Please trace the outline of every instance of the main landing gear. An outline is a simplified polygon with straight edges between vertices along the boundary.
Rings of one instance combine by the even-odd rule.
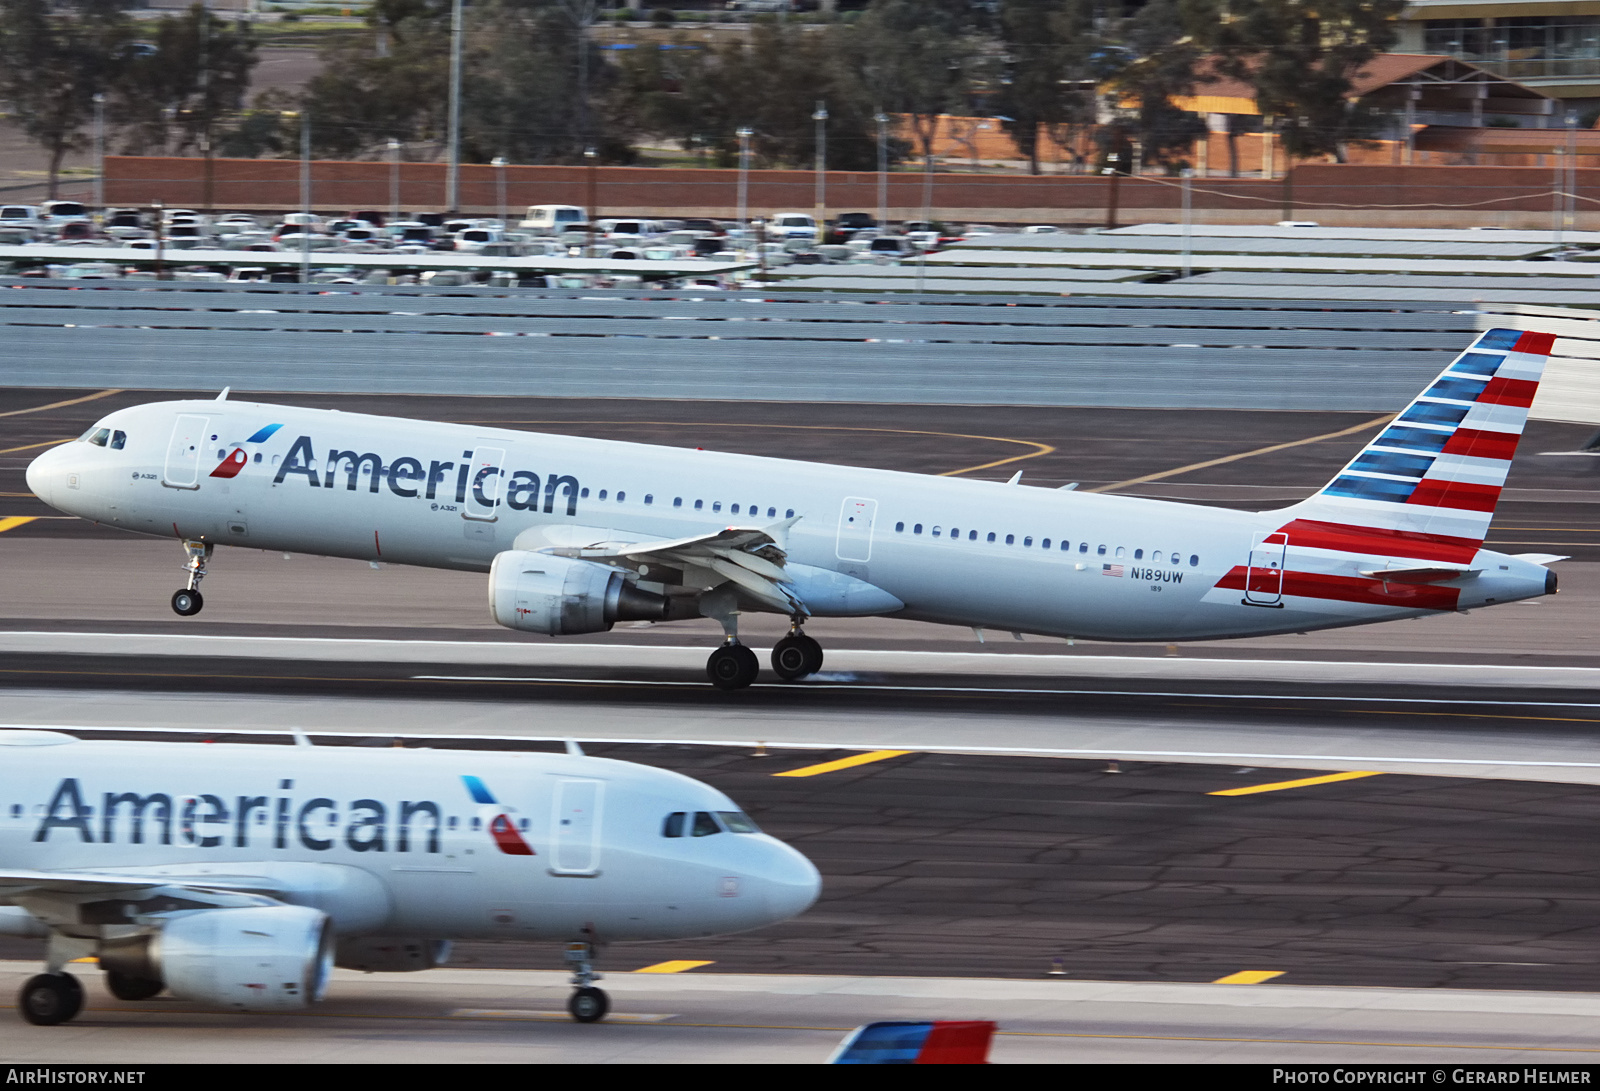
[[[188,575],[186,587],[174,593],[171,599],[172,608],[178,615],[186,617],[199,614],[205,602],[198,588],[207,571],[207,562],[214,549],[212,544],[194,540],[184,540],[183,545],[187,558],[184,568]]]
[[[72,1019],[81,1011],[84,1000],[84,989],[75,977],[66,973],[46,973],[33,976],[25,982],[18,996],[18,1009],[24,1020],[34,1025],[45,1026],[59,1025]]]
[[[602,989],[593,986],[592,982],[604,977],[593,969],[594,946],[587,942],[574,942],[567,945],[566,959],[573,969],[571,983],[577,987],[569,999],[567,1007],[573,1019],[581,1023],[599,1022],[609,1012],[609,998]]]
[[[759,675],[759,661],[755,653],[740,643],[735,636],[729,636],[724,644],[711,653],[707,663],[707,673],[712,683],[720,689],[730,691],[749,687]],[[824,653],[819,643],[807,635],[797,625],[771,649],[771,662],[773,669],[784,681],[795,682],[816,673],[822,668]]]

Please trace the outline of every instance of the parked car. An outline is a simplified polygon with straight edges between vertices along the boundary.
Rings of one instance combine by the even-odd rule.
[[[556,235],[576,224],[588,223],[588,211],[582,207],[566,205],[529,205],[525,218],[517,226],[541,234]]]
[[[816,243],[819,233],[815,219],[809,214],[793,212],[777,213],[767,224],[767,234],[769,238],[788,239],[806,239]]]

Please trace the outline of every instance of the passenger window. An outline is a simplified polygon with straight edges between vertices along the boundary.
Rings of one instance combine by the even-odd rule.
[[[1125,547],[1117,546],[1115,552],[1115,556],[1119,559],[1123,558],[1126,552]]]
[[[1007,534],[1005,540],[1005,544],[1009,545],[1013,545],[1015,541],[1013,534]]]
[[[644,505],[653,505],[653,494],[646,494],[644,501]]]
[[[921,535],[923,532],[923,525],[919,523],[914,525],[912,531],[914,535]]]
[[[126,433],[120,429],[113,432],[110,442],[110,448],[114,450],[120,450],[124,449],[126,441]]]
[[[992,543],[996,541],[996,534],[993,532],[989,532],[987,535],[987,542]]]
[[[715,818],[709,812],[696,812],[693,819],[692,836],[697,837],[709,836],[720,833],[721,829],[718,825]]]
[[[900,533],[904,531],[905,525],[902,520],[902,522],[896,522],[895,528],[896,532]]]
[[[673,501],[673,508],[681,508],[684,500],[680,497],[675,497]]]
[[[1041,539],[1041,548],[1048,551],[1051,547],[1051,539],[1047,538]]]
[[[935,537],[941,536],[941,529],[938,525],[934,525],[931,531],[931,535]]]
[[[1136,549],[1134,552],[1134,559],[1137,560],[1143,559],[1144,553],[1143,549]]]
[[[1197,567],[1199,563],[1198,555],[1190,555],[1189,562],[1190,567]]]
[[[1033,539],[1029,536],[1024,538],[1023,543],[1025,547],[1031,547],[1033,543]]]
[[[722,508],[722,505],[720,501],[713,501],[712,508],[713,512],[720,512]]]
[[[776,518],[776,511],[775,507],[769,507],[767,510],[767,516],[770,518]]]
[[[1171,563],[1176,566],[1180,563],[1180,554],[1175,552],[1171,554]]]
[[[956,527],[952,527],[950,531],[950,536],[952,540],[960,539],[961,531]]]
[[[598,499],[603,501],[607,499],[607,490],[603,489],[598,492]]]
[[[1097,547],[1097,555],[1102,556],[1106,555],[1107,551],[1107,545],[1102,544]]]
[[[580,498],[587,499],[590,495],[590,489],[587,487],[583,487],[580,491]]]
[[[1080,554],[1085,554],[1089,551],[1089,546],[1087,542],[1080,542],[1079,549]]]
[[[694,510],[698,511],[703,509],[703,500],[697,499],[694,503]]]
[[[796,515],[794,509],[787,509],[785,518],[792,518]]]
[[[686,812],[674,812],[665,817],[662,832],[662,836],[666,838],[679,838],[683,836]]]
[[[625,492],[618,491],[616,498],[617,502],[622,503],[625,499]]]
[[[739,504],[735,503],[730,506],[730,510],[731,514],[737,514],[740,512],[740,508]]]
[[[263,458],[262,453],[258,452],[253,456],[254,462],[258,464],[262,462]]]
[[[977,541],[978,532],[975,530],[969,530],[968,535],[968,541]]]

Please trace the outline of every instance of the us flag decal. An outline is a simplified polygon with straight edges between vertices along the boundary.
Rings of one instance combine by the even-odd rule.
[[[1102,576],[1120,577],[1124,577],[1124,566],[1119,564],[1103,564],[1102,569]]]

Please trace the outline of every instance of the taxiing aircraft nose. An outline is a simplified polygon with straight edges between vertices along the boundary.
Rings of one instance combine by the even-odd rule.
[[[53,494],[57,480],[61,475],[58,471],[65,457],[65,453],[59,446],[48,450],[39,455],[30,462],[25,471],[26,484],[31,492],[46,503],[55,506]]]
[[[821,892],[821,875],[809,859],[790,846],[774,839],[770,842],[771,854],[757,877],[770,919],[774,923],[790,919],[802,913],[815,903]]]

